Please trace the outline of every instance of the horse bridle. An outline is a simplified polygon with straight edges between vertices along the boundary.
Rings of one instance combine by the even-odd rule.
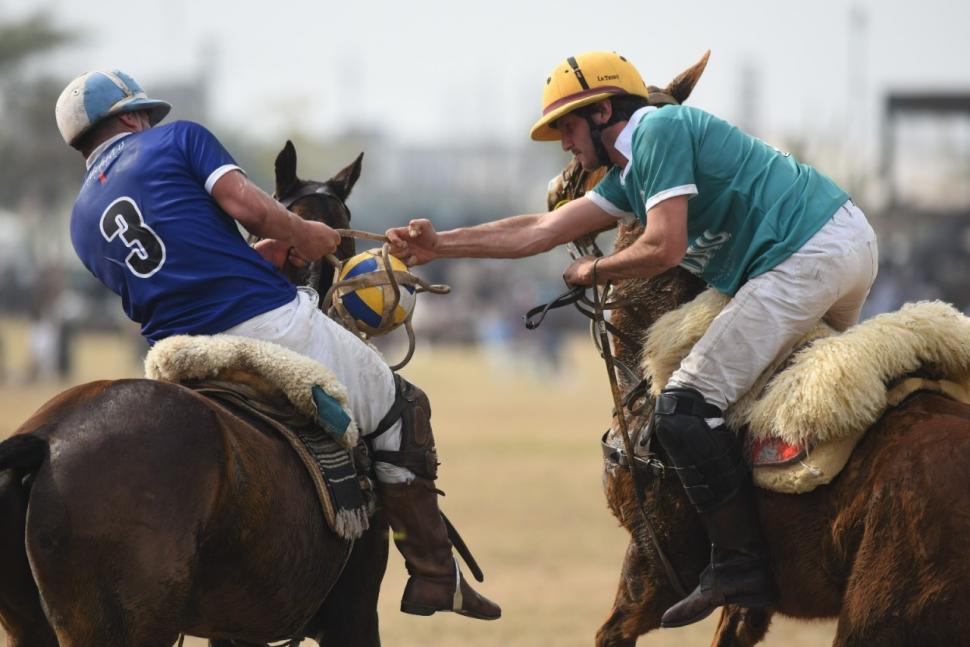
[[[351,216],[351,211],[344,201],[325,183],[305,182],[302,187],[294,191],[290,191],[281,196],[274,194],[274,198],[284,206],[287,210],[291,210],[296,203],[306,198],[317,196],[335,200],[345,212],[349,223]],[[322,261],[311,262],[307,284],[317,289],[322,275]],[[288,266],[289,262],[288,256],[284,266]]]
[[[351,218],[351,213],[349,208],[343,200],[325,183],[320,183],[306,182],[304,186],[297,190],[288,192],[282,196],[274,194],[274,198],[282,204],[286,209],[291,210],[296,203],[305,198],[313,196],[323,196],[337,201],[345,211],[349,221]]]

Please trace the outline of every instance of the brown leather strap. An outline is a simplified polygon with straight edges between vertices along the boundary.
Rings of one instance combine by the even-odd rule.
[[[436,480],[438,462],[436,450],[433,448],[427,449],[401,450],[397,451],[383,450],[373,450],[372,455],[374,461],[381,462],[408,469],[418,477],[432,480]]]
[[[371,434],[366,436],[366,440],[370,444],[389,429],[397,421],[401,418],[404,410],[408,404],[408,400],[404,398],[399,389],[396,392],[395,399],[388,411]]]
[[[326,184],[313,182],[308,182],[303,186],[294,192],[288,193],[283,196],[273,196],[286,208],[290,210],[295,203],[304,198],[315,195],[332,198],[338,200],[343,206],[343,202]]]
[[[335,229],[335,231],[343,237],[350,237],[358,239],[370,240],[375,242],[386,243],[388,240],[386,236],[359,230],[345,228]]]

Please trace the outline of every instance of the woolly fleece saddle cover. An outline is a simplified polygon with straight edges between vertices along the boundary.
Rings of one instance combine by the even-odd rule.
[[[273,343],[229,335],[209,336],[173,336],[159,342],[150,350],[144,362],[147,378],[177,383],[216,380],[240,384],[266,396],[267,402],[275,400],[274,395],[282,394],[309,425],[318,425],[318,413],[312,387],[318,386],[333,400],[326,405],[339,407],[350,421],[341,437],[330,434],[305,434],[299,429],[272,421],[262,412],[251,411],[269,422],[293,448],[313,480],[324,515],[331,527],[342,537],[355,540],[367,529],[370,506],[361,496],[354,472],[353,460],[349,452],[358,442],[359,432],[348,408],[346,389],[327,368],[313,360]]]
[[[318,419],[318,409],[312,394],[312,387],[316,385],[337,402],[351,420],[349,427],[342,437],[336,439],[346,448],[351,449],[358,443],[359,432],[348,407],[347,390],[330,370],[318,362],[274,343],[237,336],[221,335],[197,336],[182,335],[169,337],[155,344],[145,358],[145,370],[147,378],[178,383],[195,380],[215,379],[228,374],[249,373],[257,376],[271,388],[280,391],[299,413],[312,422]]]
[[[754,466],[754,482],[760,487],[784,493],[804,493],[831,481],[840,471],[863,434],[887,410],[918,389],[934,390],[970,403],[970,319],[945,302],[933,301],[908,304],[895,312],[878,315],[839,334],[822,322],[817,325],[796,344],[794,355],[778,358],[758,379],[752,389],[724,414],[727,425],[738,432],[747,427],[749,444],[776,439],[807,450],[803,460],[784,466]],[[643,369],[650,378],[656,396],[730,298],[710,288],[689,303],[664,315],[648,330],[643,353]],[[943,378],[930,380],[910,377],[921,368]]]

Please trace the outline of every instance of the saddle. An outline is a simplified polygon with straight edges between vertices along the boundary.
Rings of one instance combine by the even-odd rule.
[[[282,437],[297,454],[312,480],[325,518],[332,529],[344,539],[356,539],[366,531],[375,503],[367,451],[347,407],[347,391],[329,370],[315,361],[273,343],[228,335],[209,336],[174,336],[157,343],[145,358],[147,378],[180,384],[210,399],[257,428]],[[339,423],[328,423],[328,416],[340,418]]]
[[[970,319],[945,302],[933,301],[907,304],[898,311],[879,315],[839,333],[823,323],[818,324],[797,344],[792,354],[779,358],[765,370],[748,393],[724,413],[727,425],[743,435],[756,486],[783,493],[804,493],[829,482],[842,470],[862,436],[888,408],[896,406],[915,391],[930,390],[970,404]],[[664,315],[649,329],[643,352],[643,368],[656,395],[728,301],[728,296],[709,289],[687,304]]]

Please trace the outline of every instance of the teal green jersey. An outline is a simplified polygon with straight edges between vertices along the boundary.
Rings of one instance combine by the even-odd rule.
[[[717,289],[732,296],[744,282],[773,268],[803,246],[831,217],[849,196],[825,175],[706,112],[688,106],[666,106],[660,109],[645,108],[635,113],[617,141],[616,148],[630,160],[625,169],[613,168],[587,196],[596,204],[618,217],[633,215],[646,225],[649,211],[656,204],[674,196],[688,195],[688,248],[681,265]]]

